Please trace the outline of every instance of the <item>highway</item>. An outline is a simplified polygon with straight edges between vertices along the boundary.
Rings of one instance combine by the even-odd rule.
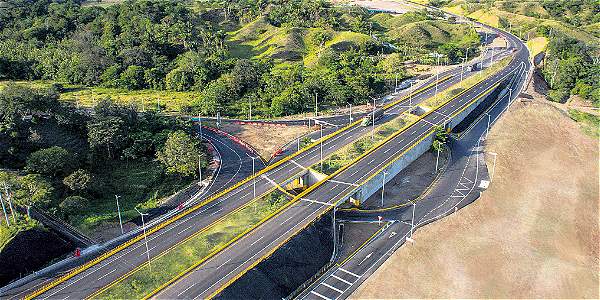
[[[85,265],[76,272],[71,273],[67,279],[63,277],[60,281],[54,280],[63,274],[48,278],[41,278],[27,285],[8,291],[1,296],[5,298],[16,298],[23,297],[25,291],[31,292],[42,286],[47,286],[35,295],[39,298],[81,299],[90,296],[107,286],[122,278],[146,261],[146,249],[142,237],[138,236],[131,242],[108,252],[103,257]],[[187,209],[163,225],[148,229],[148,238],[150,258],[155,257],[248,202],[254,198],[252,181],[246,180],[230,189],[213,195],[196,206]],[[319,146],[317,146],[300,152],[290,159],[285,159],[268,169],[256,179],[256,195],[259,196],[275,189],[271,181],[279,183],[301,172],[306,168],[318,162],[320,158]],[[369,128],[358,126],[353,126],[324,141],[323,146],[323,155],[326,156],[368,132]],[[418,93],[411,98],[417,104],[431,95],[432,87]],[[404,101],[389,109],[388,113],[392,114],[406,110],[407,106]],[[454,76],[439,85],[438,89],[442,90],[457,82],[459,76]],[[449,74],[456,75],[461,69],[457,68],[439,75],[440,79]],[[434,77],[424,84],[434,83]],[[247,158],[244,164],[248,165]]]
[[[435,126],[445,123],[447,117],[461,111],[475,99],[485,94],[511,76],[521,76],[529,67],[529,55],[522,43],[511,36],[510,43],[516,47],[515,59],[506,68],[476,85],[445,105],[421,119],[410,127],[371,153],[326,181],[308,193],[300,195],[295,203],[285,210],[223,250],[191,272],[154,296],[160,299],[187,298],[209,298],[217,295],[222,290],[253,267],[320,216],[330,211],[334,204],[344,199],[369,177],[379,172],[381,168],[411,148],[415,143],[433,133]],[[405,110],[405,106],[398,106],[398,112]],[[345,278],[352,277],[354,274],[346,274]]]
[[[336,176],[336,180],[349,183],[345,184],[327,182],[285,211],[217,255],[179,281],[156,296],[169,299],[174,294],[178,297],[206,296],[217,290],[226,282],[257,261],[266,253],[273,250],[286,239],[292,236],[318,216],[328,211],[335,199],[353,188],[352,182],[358,182],[377,170],[372,165],[380,166],[421,137],[435,124],[443,121],[442,115],[459,109],[468,99],[476,94],[474,90],[441,109],[440,113],[430,114],[425,120],[413,125],[414,131],[408,135],[404,132],[402,140],[394,139],[398,144],[383,147],[371,155],[372,160],[365,159]],[[67,278],[56,280],[61,274],[48,278],[42,278],[29,284],[2,294],[2,298],[18,298],[48,283],[52,284],[33,296],[43,299],[54,298],[66,299],[70,298],[81,299],[93,295],[104,288],[124,278],[139,266],[146,262],[146,249],[142,237],[138,236],[131,242],[107,253],[103,257],[85,265]],[[170,221],[149,229],[148,239],[150,258],[156,257],[254,198],[252,181],[246,180],[230,189],[221,192],[226,186],[240,180],[239,176],[221,185],[216,185],[208,190],[207,195],[212,195],[198,205],[187,208]],[[267,168],[265,172],[256,178],[256,196],[268,193],[275,188],[272,182],[280,183],[318,162],[320,158],[319,146],[315,146]],[[369,132],[369,127],[353,126],[340,132],[323,142],[323,157],[331,153]],[[438,90],[441,91],[458,82],[460,67],[439,75],[440,79],[448,75],[454,76],[438,85]],[[430,87],[413,95],[411,101],[416,104],[434,95],[434,89]],[[408,107],[407,99],[385,111],[390,116],[406,111]],[[211,264],[219,264],[218,274],[209,274],[203,271]],[[278,239],[262,238],[258,241],[252,241],[254,237],[270,235],[265,230]],[[481,89],[491,85],[489,79],[477,88]],[[213,279],[196,284],[198,278],[206,277]],[[237,158],[244,161],[241,165],[249,165],[249,158]],[[435,76],[422,85],[427,85],[436,80]],[[241,253],[235,253],[239,247],[245,247]],[[229,257],[227,264],[221,257]]]
[[[390,256],[411,237],[411,224],[414,224],[414,230],[445,216],[473,202],[479,197],[479,193],[486,188],[480,185],[483,180],[491,181],[485,165],[484,154],[485,138],[488,126],[488,114],[490,118],[490,127],[506,111],[510,101],[514,100],[520,93],[514,92],[511,99],[506,95],[494,103],[463,133],[457,138],[451,138],[449,146],[451,150],[451,158],[447,170],[428,193],[414,205],[383,212],[339,212],[338,217],[355,222],[375,222],[379,215],[383,217],[381,230],[364,245],[342,261],[337,261],[334,267],[327,272],[296,298],[303,299],[345,299]],[[520,91],[524,83],[525,73],[513,83],[513,91]]]

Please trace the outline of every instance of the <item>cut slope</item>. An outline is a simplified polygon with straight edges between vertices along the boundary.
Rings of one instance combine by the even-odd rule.
[[[597,141],[583,135],[577,125],[557,109],[544,104],[532,104],[511,112],[493,127],[486,151],[498,152],[496,171],[493,183],[480,199],[456,213],[417,231],[415,235],[416,244],[406,244],[394,254],[354,293],[353,298],[598,298],[598,146]]]

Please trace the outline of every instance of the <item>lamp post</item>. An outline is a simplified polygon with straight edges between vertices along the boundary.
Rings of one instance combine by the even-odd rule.
[[[352,103],[349,103],[349,123],[352,123]]]
[[[407,241],[414,242],[414,240],[412,238],[413,233],[414,229],[414,220],[415,216],[416,202],[413,202],[412,216],[411,221],[410,237],[406,239],[409,240]]]
[[[123,234],[124,232],[122,223],[121,212],[120,214],[119,197],[121,196],[115,195],[117,208],[118,210],[118,216],[120,225],[121,233]]]
[[[489,152],[489,154],[494,156],[493,165],[490,177],[490,182],[492,182],[495,171],[495,167],[497,158],[497,153],[491,152]]]
[[[134,209],[140,214],[143,226],[143,230],[144,238],[145,242],[146,250],[148,265],[150,268],[150,259],[148,243],[146,231],[146,228],[144,219],[144,215],[149,215],[139,211],[137,208]]]
[[[253,179],[253,198],[256,198],[256,185],[255,168],[255,160],[257,157],[250,156],[250,155],[246,153],[252,160]]]
[[[320,167],[321,173],[323,170],[323,126],[320,122],[319,124],[320,128]]]
[[[202,179],[201,162],[201,155],[198,155],[198,166],[199,178],[199,182],[201,186],[202,184]]]
[[[385,183],[386,183],[385,179],[387,174],[389,174],[389,173],[384,171],[383,174],[383,182],[382,186],[381,201],[381,207],[385,206],[384,205],[384,199]]]

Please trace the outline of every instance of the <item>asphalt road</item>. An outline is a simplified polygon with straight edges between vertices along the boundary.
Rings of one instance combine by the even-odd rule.
[[[282,240],[294,234],[320,214],[328,210],[328,206],[308,201],[300,201],[253,233],[242,239],[172,286],[162,292],[159,297],[176,294],[180,297],[202,296],[215,289],[254,259],[258,259]],[[155,257],[191,235],[214,222],[224,215],[247,203],[254,198],[252,180],[225,194],[211,202],[189,213],[182,218],[148,236],[151,259]],[[146,248],[142,240],[81,272],[44,293],[39,298],[81,299],[86,297],[124,276],[130,271],[146,261]],[[275,188],[271,182],[281,182],[319,161],[320,153],[318,145],[302,153],[291,160],[285,162],[256,179],[256,196],[266,193]],[[340,174],[338,179],[347,182],[356,182],[365,177],[367,173],[375,171],[372,164],[381,165],[387,161],[389,151],[394,150],[390,155],[397,153],[398,145],[393,145],[393,149],[381,149],[369,157],[374,157],[368,163],[364,160]],[[324,157],[368,132],[371,128],[355,126],[322,143]],[[250,158],[234,157],[241,156],[239,152],[233,151],[227,156],[241,162],[238,170],[222,170],[232,176],[225,183],[215,184],[208,189],[207,196],[212,194],[237,181],[247,173],[247,166],[251,165]],[[317,201],[332,203],[332,199],[348,190],[352,185],[328,182],[309,195]],[[438,114],[433,114],[428,117],[429,121],[422,121],[415,125],[416,130],[399,142],[407,147],[426,131],[430,129],[431,124],[426,122],[436,122],[444,119]],[[55,278],[42,278],[27,285],[9,291],[1,296],[4,298],[15,298],[24,296],[24,290],[31,291]],[[209,276],[214,282],[208,280],[199,284],[193,283],[196,277],[206,277],[205,264],[220,264],[228,267],[217,268],[223,277],[213,273]],[[258,231],[268,230],[275,239],[261,238],[239,254],[236,249],[253,238],[261,236]],[[385,111],[389,116],[408,110],[407,100]],[[412,102],[418,103],[434,94],[431,88],[412,97]],[[438,90],[443,90],[459,80],[459,75],[439,85]],[[453,106],[443,107],[450,111],[461,105],[462,101],[453,101]],[[230,261],[240,261],[239,265],[225,264]],[[456,75],[461,69],[457,68],[449,72]],[[277,223],[281,225],[269,229],[270,224]],[[219,138],[215,137],[214,144],[220,144]],[[223,143],[223,152],[228,152]],[[460,98],[467,99],[468,94]],[[246,172],[239,172],[243,167]],[[440,78],[447,74],[441,73]]]
[[[382,212],[340,212],[339,217],[355,222],[377,222],[379,215],[383,218],[382,222],[383,230],[367,244],[356,251],[343,261],[338,261],[335,266],[323,275],[296,298],[303,299],[345,299],[390,256],[407,241],[407,237],[411,237],[411,228],[414,223],[413,231],[420,227],[446,216],[471,203],[476,200],[485,187],[481,182],[490,181],[484,159],[485,138],[488,128],[488,115],[491,127],[509,105],[509,101],[513,101],[520,93],[514,92],[511,99],[506,95],[492,104],[459,138],[451,138],[450,143],[451,155],[452,159],[449,163],[448,168],[429,193],[413,206],[406,207],[395,210]],[[524,83],[524,78],[518,78],[512,87],[514,91],[520,91]],[[525,59],[525,52],[519,58]],[[530,67],[527,61],[527,69]]]
[[[391,161],[433,130],[434,126],[444,123],[446,117],[460,110],[470,102],[489,88],[515,74],[520,74],[523,69],[522,64],[529,64],[527,50],[513,38],[512,42],[517,48],[516,57],[508,67],[472,88],[459,97],[430,114],[376,150],[308,194],[302,199],[234,243],[188,274],[154,296],[161,299],[186,298],[205,298],[213,295],[255,265],[320,216],[331,209],[333,204],[344,198],[349,194],[370,175],[377,173],[381,167]],[[397,112],[405,110],[406,104],[397,106]],[[432,97],[430,90],[419,97]],[[328,151],[336,145],[324,146]],[[388,111],[391,115],[396,111]],[[349,135],[348,140],[354,140]]]
[[[146,250],[143,239],[120,251],[114,255],[94,265],[52,288],[38,297],[42,299],[54,298],[67,299],[81,299],[89,296],[106,286],[126,275],[129,271],[146,262]],[[157,256],[196,232],[206,227],[228,213],[240,207],[254,198],[252,181],[249,181],[205,205],[193,211],[176,221],[148,236],[150,258]],[[320,158],[320,152],[318,146],[305,151],[294,158],[265,173],[256,179],[256,196],[261,195],[270,191],[274,188],[272,181],[279,183],[301,172],[306,168],[318,162]],[[369,128],[354,126],[323,143],[323,157],[333,152],[368,132]],[[41,278],[26,285],[8,291],[1,295],[4,298],[18,298],[53,280],[62,274],[57,274],[49,278]],[[243,175],[233,167],[229,170],[222,170],[231,175],[224,185],[213,184],[205,196],[223,189],[227,185],[238,181]],[[251,165],[251,158],[240,158],[240,152],[232,151],[227,156],[236,161],[241,161],[238,168],[246,168]],[[431,95],[430,89],[412,97],[413,102],[418,103]],[[408,109],[404,102],[389,109],[388,113],[392,114]],[[229,152],[222,139],[215,135],[213,140],[216,145],[222,144],[223,153]],[[446,88],[459,79],[453,78],[439,85],[438,90]],[[451,72],[460,72],[460,67]],[[440,78],[446,75],[442,73]]]

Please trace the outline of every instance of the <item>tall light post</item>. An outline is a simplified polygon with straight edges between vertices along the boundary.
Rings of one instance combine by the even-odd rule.
[[[6,222],[8,227],[10,227],[10,223],[7,212],[2,196],[2,194],[0,191],[0,201],[3,211],[3,213],[5,217]]]
[[[383,179],[381,198],[381,207],[385,206],[384,205],[384,197],[385,185],[386,181],[385,179],[387,174],[389,174],[389,173],[384,171],[383,174]]]
[[[147,259],[149,268],[150,267],[151,267],[150,263],[150,259],[148,243],[146,231],[146,228],[144,218],[145,214],[146,216],[149,215],[141,212],[136,208],[134,209],[140,214],[143,226],[143,231],[146,249]]]
[[[323,126],[320,122],[319,124],[320,128],[320,167],[321,173],[323,170]]]
[[[120,226],[121,232],[123,235],[124,231],[123,228],[121,215],[119,203],[119,197],[121,196],[115,195],[117,208],[118,210],[118,215]]]
[[[202,184],[202,178],[201,161],[201,155],[198,155],[198,166],[199,178],[199,182],[201,186]]]
[[[252,118],[252,97],[249,97],[249,120],[253,119]]]
[[[315,120],[318,116],[318,99],[316,91],[315,94]]]
[[[415,242],[414,241],[412,238],[412,237],[414,230],[414,221],[415,215],[416,203],[417,202],[413,201],[413,205],[412,214],[411,222],[410,237],[406,239],[411,242]]]
[[[490,124],[491,120],[491,115],[488,113],[486,113],[486,114],[488,118],[486,133],[486,138],[487,140],[487,136],[489,135]]]
[[[494,156],[493,165],[490,177],[490,182],[492,182],[495,171],[495,167],[497,158],[497,153],[491,152],[489,152],[489,154]]]
[[[436,162],[435,173],[439,172],[438,171],[439,162],[439,158],[441,146],[442,145],[438,146],[437,151]]]
[[[257,157],[251,156],[250,155],[246,153],[252,160],[253,179],[253,198],[256,198],[256,184],[255,167],[255,159],[257,159]]]
[[[353,119],[352,118],[352,103],[349,103],[349,123],[352,123]]]
[[[413,108],[412,107],[412,102],[413,86],[413,82],[411,79],[410,84],[409,101],[409,109]]]
[[[200,138],[201,143],[203,138],[202,125],[202,120],[200,114],[198,114],[199,128]]]

